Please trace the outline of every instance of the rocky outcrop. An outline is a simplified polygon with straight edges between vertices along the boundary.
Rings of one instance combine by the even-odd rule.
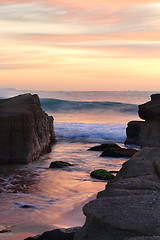
[[[47,115],[41,108],[39,97],[37,95],[25,94],[11,98],[0,100],[0,164],[14,164],[12,163],[24,164],[35,161],[42,155],[50,151],[51,151],[51,145],[55,142],[55,138],[53,126],[53,117]]]
[[[139,112],[138,110],[139,117],[145,121],[139,122],[141,121],[135,121],[128,123],[127,132],[127,138],[125,143],[128,144],[136,144],[140,145],[141,148],[146,147],[160,147],[160,94],[154,94],[152,95],[151,96],[151,101],[148,102],[139,106]]]
[[[124,163],[114,180],[112,180],[106,185],[106,189],[98,194],[97,199],[90,202],[83,207],[83,211],[86,216],[86,221],[84,225],[76,234],[74,240],[105,240],[146,239],[159,239],[160,233],[160,148],[145,148],[132,156],[128,161]]]

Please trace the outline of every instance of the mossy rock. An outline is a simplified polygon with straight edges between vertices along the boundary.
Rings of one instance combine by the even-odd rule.
[[[49,167],[50,168],[61,168],[69,166],[73,166],[73,164],[67,162],[59,161],[54,161],[53,163],[52,161]]]
[[[96,178],[96,179],[107,180],[113,179],[115,176],[110,173],[109,171],[102,169],[98,169],[93,171],[90,173],[90,176]]]

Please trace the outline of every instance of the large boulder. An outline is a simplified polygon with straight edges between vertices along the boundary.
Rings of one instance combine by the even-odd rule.
[[[138,113],[140,118],[145,120],[156,119],[160,119],[160,94],[152,94],[151,97],[151,101],[148,102],[141,105],[139,105],[139,108]]]
[[[124,163],[121,169],[113,180],[112,180],[106,185],[106,189],[98,194],[98,199],[91,201],[83,207],[83,211],[86,216],[86,221],[84,225],[76,234],[74,240],[113,240],[136,239],[160,239],[154,236],[160,236],[160,148],[145,148],[132,156],[128,161]]]
[[[53,117],[47,115],[41,108],[39,97],[37,95],[25,94],[11,98],[0,100],[0,164],[15,164],[13,163],[24,164],[29,163],[38,159],[41,155],[51,151],[51,146],[55,141],[55,136],[53,126]]]
[[[151,96],[151,101],[148,102],[139,106],[138,114],[141,119],[146,120],[144,121],[133,121],[128,123],[128,126],[126,130],[127,134],[126,144],[136,144],[140,145],[141,148],[146,147],[160,147],[160,94],[154,94],[152,95]]]
[[[146,146],[151,147],[153,146],[160,147],[160,94],[155,94],[151,95],[151,101],[146,103],[139,106],[139,114],[140,118],[144,119],[145,121],[141,129],[139,139],[141,148],[145,147]]]

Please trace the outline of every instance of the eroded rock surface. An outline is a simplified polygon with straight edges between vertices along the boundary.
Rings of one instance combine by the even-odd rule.
[[[35,161],[42,155],[50,151],[51,149],[51,145],[55,142],[55,138],[53,126],[53,117],[47,115],[41,108],[41,107],[38,95],[24,94],[12,98],[0,100],[0,164],[14,164],[12,163],[24,164]]]
[[[114,180],[112,180],[106,185],[106,189],[98,194],[98,199],[91,201],[83,207],[83,211],[86,216],[86,221],[84,225],[76,234],[74,240],[110,240],[141,239],[145,239],[149,240],[154,239],[159,239],[160,233],[160,148],[145,148],[132,156],[128,161],[124,163]]]

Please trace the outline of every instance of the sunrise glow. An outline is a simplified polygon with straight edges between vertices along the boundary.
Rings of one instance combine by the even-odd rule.
[[[20,89],[64,90],[155,90],[159,88],[160,72],[160,2],[151,0],[129,1],[87,0],[78,2],[72,1],[48,0],[44,1],[40,0],[12,0],[8,1],[0,0],[0,87],[14,87]]]

